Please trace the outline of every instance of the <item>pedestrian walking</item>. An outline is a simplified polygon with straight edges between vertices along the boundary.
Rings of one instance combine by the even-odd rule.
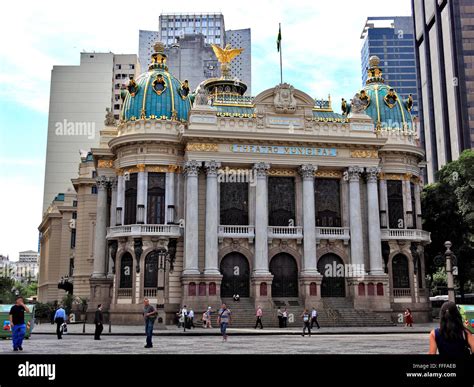
[[[413,318],[411,310],[408,308],[407,308],[404,313],[405,323],[405,327],[413,327]]]
[[[310,315],[307,310],[308,309],[304,309],[303,313],[302,313],[301,317],[303,321],[303,331],[302,335],[304,338],[307,329],[310,338],[311,336]]]
[[[188,317],[189,329],[193,328],[193,329],[195,328],[194,323],[194,311],[191,307],[188,313]]]
[[[256,320],[255,329],[257,329],[257,326],[260,325],[260,329],[263,329],[262,319],[263,315],[262,307],[258,306],[256,312]]]
[[[153,346],[152,342],[153,330],[154,323],[156,319],[158,313],[156,309],[151,305],[148,298],[144,298],[144,305],[143,314],[145,322],[146,344],[143,348],[152,348]]]
[[[318,318],[318,314],[316,309],[313,306],[311,313],[311,328],[312,330],[315,323],[317,327],[319,330],[320,328],[320,326],[317,319]]]
[[[430,332],[430,345],[429,354],[434,354],[438,353],[443,356],[452,357],[460,357],[474,353],[474,337],[468,330],[463,322],[462,317],[455,303],[453,302],[446,302],[441,306],[440,313],[440,326]]]
[[[65,309],[64,310],[62,303],[57,310],[56,310],[54,318],[54,322],[56,323],[56,328],[57,338],[58,340],[62,339],[62,335],[65,331],[65,326],[67,319]]]
[[[30,313],[29,309],[24,303],[23,297],[17,297],[15,304],[11,308],[9,314],[10,325],[12,332],[12,337],[13,351],[24,351],[22,346],[26,331],[24,312]]]
[[[206,315],[206,328],[212,328],[212,323],[211,319],[212,309],[209,305],[205,313]]]
[[[99,304],[95,313],[94,321],[95,327],[95,329],[94,340],[101,340],[100,336],[103,330],[103,319],[102,304]]]
[[[283,312],[282,312],[280,307],[278,307],[277,311],[277,315],[279,326],[279,328],[283,328],[284,324],[283,326]]]
[[[183,331],[185,332],[188,325],[188,312],[187,307],[188,306],[184,305],[180,312],[180,321],[183,325]]]
[[[283,316],[283,327],[286,328],[288,323],[288,313],[287,308],[285,308],[282,314]]]
[[[226,342],[228,337],[226,332],[227,328],[231,323],[231,313],[230,309],[228,309],[225,303],[223,303],[218,313],[218,318],[217,322],[220,326],[221,333],[223,338],[223,341]]]

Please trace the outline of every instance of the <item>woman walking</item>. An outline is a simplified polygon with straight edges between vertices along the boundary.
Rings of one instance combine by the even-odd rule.
[[[445,356],[456,357],[474,353],[474,337],[467,329],[463,323],[461,315],[455,303],[453,302],[445,302],[440,309],[440,327],[433,330],[430,334],[430,345],[429,354],[436,354],[437,352],[441,355]]]
[[[411,310],[408,308],[407,308],[404,313],[405,323],[405,327],[413,327],[413,318]]]

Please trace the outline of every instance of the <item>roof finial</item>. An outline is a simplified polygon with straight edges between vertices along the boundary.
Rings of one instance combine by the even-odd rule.
[[[369,66],[367,69],[368,73],[368,77],[366,83],[366,84],[375,83],[384,83],[384,80],[382,76],[382,71],[380,67],[379,66],[380,62],[380,58],[377,56],[371,56],[369,59]]]
[[[149,65],[149,70],[156,68],[162,68],[167,71],[168,69],[166,65],[167,56],[164,52],[165,48],[165,46],[162,42],[158,41],[153,45],[154,51],[152,55],[152,61],[150,67]]]

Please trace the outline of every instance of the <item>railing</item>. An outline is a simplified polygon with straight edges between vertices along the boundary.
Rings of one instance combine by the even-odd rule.
[[[430,233],[426,231],[422,230],[414,229],[381,229],[381,240],[406,240],[424,242],[431,243]]]
[[[132,236],[153,235],[172,237],[176,238],[181,235],[181,230],[179,225],[150,225],[145,224],[141,225],[129,225],[110,227],[107,230],[107,238],[111,238]]]
[[[144,297],[151,297],[156,298],[157,296],[157,288],[144,288]]]
[[[396,297],[411,297],[411,289],[409,288],[394,288],[393,291],[393,296]]]
[[[300,226],[268,226],[268,242],[270,243],[274,238],[281,239],[296,239],[299,244],[303,237],[303,228]]]
[[[319,240],[323,239],[334,240],[344,240],[344,244],[348,242],[350,238],[350,228],[346,227],[316,227],[316,239]]]
[[[132,295],[132,289],[130,288],[121,289],[119,288],[117,293],[118,295],[118,297],[131,297]]]
[[[250,243],[254,239],[255,233],[255,227],[250,225],[220,225],[218,228],[218,237],[220,243],[225,238],[248,238]]]

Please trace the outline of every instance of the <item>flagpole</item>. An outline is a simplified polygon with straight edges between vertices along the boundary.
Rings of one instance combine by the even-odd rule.
[[[282,50],[281,37],[280,39],[280,51],[279,49],[280,55],[280,83],[283,84],[283,80],[282,63]],[[281,23],[279,23],[279,27],[280,37],[281,35]]]

